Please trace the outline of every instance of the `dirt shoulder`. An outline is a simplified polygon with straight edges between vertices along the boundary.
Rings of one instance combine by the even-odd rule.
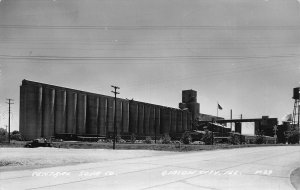
[[[141,157],[149,157],[153,156],[162,155],[176,154],[176,152],[161,151],[141,150],[121,150],[99,149],[74,149],[56,148],[40,147],[38,148],[0,148],[0,171],[6,171],[19,170],[41,168],[57,166],[79,164],[83,163],[102,162],[112,160],[117,160],[134,158]]]
[[[254,147],[256,146],[240,145],[183,145],[179,148],[172,144],[117,144],[117,150],[112,150],[112,144],[106,143],[69,142],[63,142],[61,143],[54,143],[54,147],[25,148],[17,147],[12,144],[4,147],[0,147],[0,171],[7,171],[31,169],[41,168],[65,165],[71,165],[84,163],[101,162],[141,157],[149,157],[163,155],[177,154],[183,151],[194,151],[239,148]]]

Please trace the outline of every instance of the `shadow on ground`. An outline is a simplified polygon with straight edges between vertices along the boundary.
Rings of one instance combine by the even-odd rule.
[[[300,168],[299,168],[295,170],[294,170],[291,175],[290,178],[291,178],[291,182],[295,188],[296,190],[300,190]]]

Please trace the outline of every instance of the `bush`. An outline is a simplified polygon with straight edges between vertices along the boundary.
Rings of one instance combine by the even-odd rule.
[[[212,132],[208,131],[206,131],[202,138],[202,140],[205,144],[206,145],[212,145],[213,143],[213,139]]]
[[[15,132],[14,130],[11,134],[11,140],[23,141],[21,140],[23,140],[22,136],[20,132],[15,130]]]
[[[135,143],[136,139],[136,137],[134,133],[131,134],[131,140],[130,138],[131,142],[131,143]]]
[[[240,137],[239,135],[235,134],[230,134],[229,141],[230,144],[236,145],[241,144]]]
[[[120,135],[117,135],[116,138],[116,142],[119,143],[124,143],[127,142],[123,139],[122,138]]]
[[[122,144],[126,143],[126,140],[122,139],[119,140],[121,141],[117,142]]]
[[[152,138],[150,136],[146,136],[144,143],[149,144],[153,143],[152,142]]]
[[[266,142],[266,140],[264,136],[264,132],[262,131],[258,131],[256,132],[257,136],[256,134],[255,144],[265,144]]]
[[[257,135],[256,137],[255,144],[265,144],[266,142],[264,137],[262,136]]]
[[[295,144],[299,143],[299,136],[300,136],[298,131],[295,130],[290,132],[287,134],[287,139],[289,144]]]
[[[192,138],[190,134],[188,132],[184,132],[182,136],[181,141],[185,144],[190,144],[192,142]]]
[[[166,133],[166,135],[165,133],[161,140],[162,144],[170,144],[171,143],[171,139],[169,135],[169,134]]]
[[[11,135],[20,134],[20,132],[16,130],[15,129],[12,133],[11,131]]]
[[[246,144],[255,144],[255,140],[253,139],[248,139],[246,142]]]

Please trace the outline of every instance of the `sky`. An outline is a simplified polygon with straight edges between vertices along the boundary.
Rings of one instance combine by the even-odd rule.
[[[217,101],[223,108],[218,115],[229,120],[231,108],[233,112],[233,118],[254,118],[260,118],[265,115],[281,119],[284,115],[292,113],[293,107],[292,93],[294,88],[300,86],[300,2],[294,0],[138,0],[0,0],[0,127],[7,125],[8,113],[7,97],[15,100],[12,106],[12,130],[18,130],[19,122],[19,101],[21,80],[25,79],[107,95],[113,95],[111,85],[120,86],[120,97],[177,108],[181,98],[181,91],[188,89],[197,90],[201,113],[217,115]]]

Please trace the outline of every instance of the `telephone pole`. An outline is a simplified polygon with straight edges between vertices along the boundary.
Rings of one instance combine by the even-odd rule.
[[[8,143],[10,143],[10,122],[11,108],[11,104],[15,104],[12,102],[14,100],[9,98],[8,99],[7,98],[8,102],[6,102],[9,106],[8,117],[9,115],[8,122]]]
[[[275,141],[275,144],[277,144],[277,134],[278,128],[276,124],[273,128]]]
[[[232,109],[230,109],[230,120],[232,120]],[[232,123],[231,121],[230,126],[231,132],[232,130]]]
[[[114,132],[113,139],[114,137],[113,142],[113,149],[115,149],[116,139],[116,135],[117,131],[116,126],[116,121],[117,107],[117,103],[116,98],[117,94],[121,94],[118,92],[117,93],[117,89],[121,89],[119,87],[111,85],[112,89],[113,87],[114,89],[115,90],[110,92],[114,93],[115,97],[114,100],[115,104],[115,108],[114,121]]]

